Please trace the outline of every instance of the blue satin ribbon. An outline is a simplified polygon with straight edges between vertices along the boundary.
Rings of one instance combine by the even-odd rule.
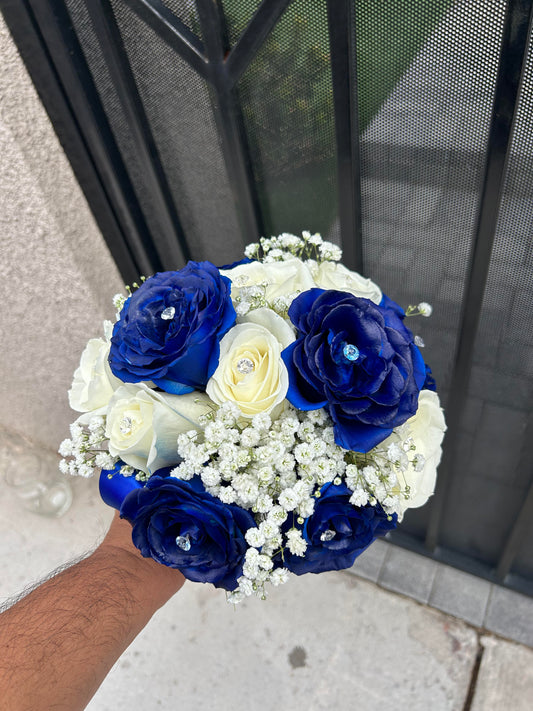
[[[99,481],[99,488],[102,499],[108,505],[120,511],[123,500],[129,492],[137,488],[142,488],[144,484],[136,480],[134,476],[126,477],[119,473],[120,468],[124,463],[120,461],[115,466],[113,470],[102,470]],[[108,475],[112,475],[111,479]]]

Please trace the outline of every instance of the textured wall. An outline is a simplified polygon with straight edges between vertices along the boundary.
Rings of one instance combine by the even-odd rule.
[[[0,15],[0,341],[1,345],[0,426],[22,433],[36,442],[56,449],[59,441],[67,435],[67,427],[74,417],[68,406],[66,394],[81,352],[88,338],[99,334],[103,318],[113,318],[112,295],[123,288],[120,277],[34,88]]]

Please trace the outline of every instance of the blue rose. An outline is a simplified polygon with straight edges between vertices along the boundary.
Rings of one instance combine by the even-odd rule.
[[[180,271],[158,273],[144,282],[125,303],[118,322],[114,326],[109,357],[111,371],[124,382],[152,381],[164,391],[179,395],[197,389],[203,389],[218,364],[219,341],[235,322],[236,316],[230,296],[231,284],[229,279],[221,275],[216,267],[209,262],[190,262]]]
[[[321,490],[321,497],[316,501],[314,513],[303,523],[302,534],[308,545],[304,557],[293,555],[285,548],[284,555],[284,566],[297,575],[346,569],[352,566],[355,560],[377,537],[382,536],[396,527],[397,517],[395,513],[389,518],[379,505],[373,506],[356,507],[348,502],[352,493],[344,483],[337,485],[327,483]]]
[[[157,475],[152,476],[144,487],[131,490],[125,497],[120,508],[120,516],[133,524],[132,541],[144,557],[150,557],[163,564],[180,570],[187,579],[197,582],[211,583],[216,587],[231,591],[237,587],[237,580],[242,574],[242,567],[247,546],[244,536],[249,528],[256,526],[253,516],[247,511],[233,504],[225,504],[205,491],[199,476],[187,482],[171,477],[159,476],[169,470],[160,470]]]
[[[310,289],[297,297],[292,303],[288,313],[291,320],[298,330],[300,336],[281,354],[289,372],[289,385],[287,399],[297,408],[305,411],[325,407],[333,418],[336,444],[346,449],[366,453],[391,434],[392,430],[416,413],[418,405],[418,395],[425,379],[425,365],[419,350],[414,343],[412,334],[404,325],[399,308],[377,305],[368,299],[356,297],[348,293],[334,290]]]

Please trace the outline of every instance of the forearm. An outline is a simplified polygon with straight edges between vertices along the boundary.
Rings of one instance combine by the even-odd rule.
[[[127,523],[115,523],[105,542],[90,556],[46,582],[0,616],[0,697],[7,710],[14,711],[66,710],[73,711],[84,708],[116,660],[150,619],[153,614],[184,582],[179,572],[141,558],[129,541],[130,550],[123,546],[124,526],[131,531]]]

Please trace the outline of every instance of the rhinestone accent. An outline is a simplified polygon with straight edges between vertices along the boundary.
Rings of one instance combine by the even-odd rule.
[[[133,428],[133,423],[131,418],[126,416],[124,416],[121,420],[119,426],[119,427],[121,434],[126,435],[130,434]]]
[[[321,534],[320,539],[321,541],[326,542],[330,541],[335,537],[336,533],[336,532],[332,530],[328,530],[326,531],[325,531]]]
[[[237,362],[236,367],[237,371],[242,374],[248,374],[254,371],[255,366],[252,360],[248,358],[242,358]]]
[[[162,320],[170,320],[174,318],[175,312],[175,307],[171,306],[166,308],[162,311],[160,315]]]
[[[343,349],[343,354],[346,359],[352,362],[358,360],[360,353],[359,349],[353,344],[346,344]]]
[[[187,552],[191,549],[191,544],[189,534],[184,535],[186,536],[177,536],[175,540],[178,547]]]
[[[423,339],[423,338],[418,335],[415,335],[414,340],[415,345],[421,348],[425,347],[425,343]]]

